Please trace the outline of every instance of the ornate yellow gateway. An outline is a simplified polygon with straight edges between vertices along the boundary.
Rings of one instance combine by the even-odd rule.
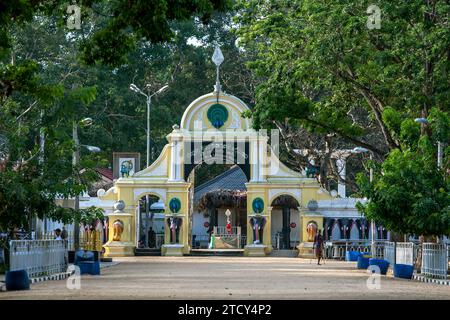
[[[287,195],[296,199],[299,205],[300,246],[298,247],[300,256],[307,256],[312,254],[311,224],[318,226],[320,230],[323,225],[323,216],[314,210],[314,203],[319,200],[332,199],[331,195],[319,185],[315,178],[309,178],[288,168],[282,164],[268,143],[268,136],[264,130],[257,131],[252,128],[251,119],[242,117],[242,113],[250,110],[239,98],[220,92],[220,86],[216,86],[216,91],[200,97],[191,103],[184,112],[180,125],[174,125],[173,130],[167,137],[168,142],[155,162],[143,170],[128,177],[119,178],[111,189],[98,195],[100,199],[117,201],[113,213],[109,215],[109,240],[105,245],[105,256],[124,256],[133,255],[137,242],[139,200],[147,195],[156,196],[164,205],[164,220],[166,224],[162,255],[181,255],[190,253],[189,235],[191,226],[192,202],[191,194],[193,185],[188,178],[191,172],[199,163],[234,163],[240,166],[248,178],[247,189],[247,244],[244,248],[244,254],[248,256],[260,256],[269,254],[272,249],[271,236],[271,205],[275,199],[281,195]]]
[[[251,111],[243,101],[234,96],[223,93],[219,81],[219,67],[223,60],[223,55],[217,47],[212,59],[217,67],[217,78],[214,92],[199,97],[188,106],[183,115],[180,125],[174,125],[173,130],[167,137],[168,142],[155,162],[143,170],[132,175],[119,178],[108,192],[100,191],[98,195],[101,200],[116,200],[113,213],[109,215],[109,240],[105,245],[105,256],[121,256],[134,255],[134,250],[139,243],[140,201],[143,197],[159,198],[160,207],[164,208],[164,243],[161,249],[162,255],[180,256],[189,253],[191,249],[190,240],[193,210],[193,184],[190,175],[197,165],[204,163],[209,164],[238,164],[247,177],[247,233],[244,254],[248,256],[264,256],[272,251],[271,235],[272,203],[281,196],[288,196],[294,198],[294,203],[298,204],[299,218],[299,256],[312,256],[312,241],[315,234],[323,225],[323,216],[316,212],[318,200],[332,199],[331,195],[320,187],[315,178],[308,178],[288,168],[279,161],[276,153],[268,143],[269,138],[265,130],[256,131],[252,127],[251,119],[242,117],[243,113]],[[271,143],[278,139],[272,136]]]

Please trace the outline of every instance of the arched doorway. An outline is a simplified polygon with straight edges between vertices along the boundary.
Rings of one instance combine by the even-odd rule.
[[[164,214],[165,207],[164,202],[161,201],[159,197],[153,194],[148,194],[141,197],[137,207],[137,228],[138,232],[137,237],[137,249],[160,249],[164,241],[165,224],[164,223]]]
[[[350,231],[349,238],[351,240],[360,240],[360,233],[357,221],[355,219],[352,223]]]
[[[297,222],[299,221],[299,214],[298,210],[299,204],[297,200],[291,195],[280,195],[274,199],[271,204],[272,208],[271,215],[271,229],[272,243],[275,249],[284,249],[286,250],[294,248],[298,244],[300,228]]]
[[[337,219],[334,223],[333,227],[332,227],[330,240],[342,240],[341,233],[340,225],[338,220]]]
[[[202,179],[203,183],[199,185],[194,189],[192,218],[192,225],[191,248],[196,249],[242,249],[246,243],[247,221],[247,197],[245,184],[248,182],[245,174],[239,166],[234,165],[215,177],[206,181]],[[213,232],[216,240],[212,248],[210,241]],[[214,172],[215,166],[205,166]],[[196,174],[195,181],[198,178]]]

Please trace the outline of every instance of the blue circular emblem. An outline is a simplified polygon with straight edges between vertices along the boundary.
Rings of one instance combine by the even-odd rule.
[[[172,198],[169,203],[169,207],[172,213],[178,213],[181,208],[181,203],[179,199],[177,198]]]
[[[259,198],[255,198],[252,203],[252,206],[254,213],[262,213],[264,209],[264,203],[263,199]]]
[[[208,119],[214,127],[218,129],[224,125],[228,118],[228,111],[226,107],[224,105],[216,103],[217,104],[213,104],[208,110],[207,113],[207,117]]]

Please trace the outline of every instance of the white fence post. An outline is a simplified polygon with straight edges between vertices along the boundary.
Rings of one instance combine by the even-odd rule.
[[[393,265],[395,259],[394,254],[395,245],[394,242],[386,242],[384,248],[384,260],[387,260],[391,266],[392,265]]]
[[[12,240],[10,243],[10,271],[21,270],[26,270],[30,278],[54,274],[63,272],[67,269],[68,259],[67,242],[63,240]]]
[[[422,248],[422,274],[435,278],[446,279],[448,270],[448,250],[446,244],[427,243],[423,243]]]

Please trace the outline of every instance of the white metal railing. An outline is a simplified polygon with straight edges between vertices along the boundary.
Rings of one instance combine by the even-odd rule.
[[[338,259],[342,260],[346,258],[345,257],[346,251],[351,251],[366,252],[371,254],[371,241],[349,240],[344,241],[340,240],[338,241],[326,241],[324,248],[324,254],[325,258],[330,259]],[[387,241],[381,241],[379,240],[375,242],[375,253],[374,257],[379,258],[384,258],[384,248]]]
[[[80,249],[99,251],[102,252],[103,238],[103,232],[96,230],[92,230],[85,231],[87,230],[81,229],[79,235],[79,245]],[[48,232],[41,232],[36,234],[37,240],[53,240],[55,237],[55,233],[52,231]],[[68,251],[74,251],[74,231],[68,231],[66,240],[68,244]]]
[[[414,243],[410,242],[405,242],[407,243],[399,242],[401,243],[396,243],[396,258],[395,263],[399,264],[414,265],[416,257],[415,254],[415,247]]]
[[[421,273],[425,275],[430,277],[437,278],[446,279],[448,271],[448,249],[445,244],[427,243],[422,243],[422,264]]]
[[[386,242],[384,248],[384,259],[388,261],[390,265],[393,265],[396,258],[395,257],[395,243],[393,242]]]
[[[208,248],[208,245],[210,240],[210,236],[207,234],[206,235],[202,234],[203,235],[193,235],[192,238],[192,248],[197,249],[204,248]],[[237,239],[232,242],[238,246],[235,248],[241,249],[245,247],[247,239],[247,237],[243,235],[240,235]],[[236,235],[225,234],[223,235],[218,234],[216,237],[222,237],[226,241]]]
[[[10,271],[22,270],[26,270],[29,277],[36,277],[63,272],[67,270],[68,262],[68,258],[67,241],[61,240],[10,240]]]
[[[416,257],[417,250],[415,244],[411,242],[396,242],[398,243],[390,242],[386,242],[384,246],[384,259],[389,261],[390,265],[394,265],[394,263],[401,264],[414,265]]]
[[[229,232],[226,230],[226,226],[214,226],[214,228],[213,230],[216,235],[219,234],[223,235],[226,234],[240,235],[241,233],[241,227],[239,226],[232,226],[231,228],[231,232]]]

